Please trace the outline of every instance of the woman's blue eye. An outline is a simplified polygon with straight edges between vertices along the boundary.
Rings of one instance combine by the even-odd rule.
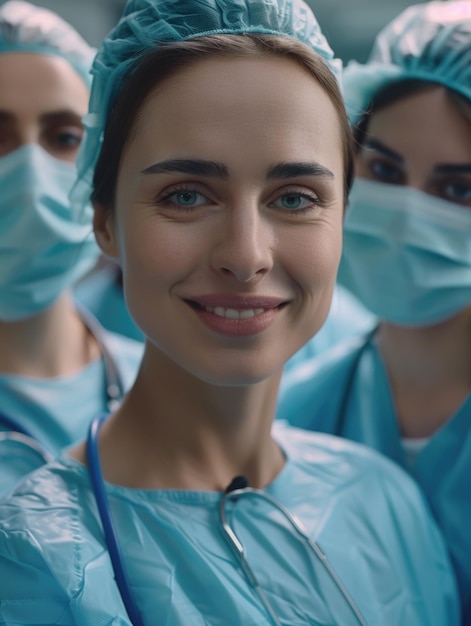
[[[207,198],[203,195],[195,191],[187,190],[181,190],[173,193],[169,195],[163,199],[164,201],[184,207],[196,207],[207,203]]]
[[[277,208],[292,211],[301,210],[311,206],[317,202],[317,199],[309,197],[303,194],[299,193],[286,193],[279,197],[273,204]]]

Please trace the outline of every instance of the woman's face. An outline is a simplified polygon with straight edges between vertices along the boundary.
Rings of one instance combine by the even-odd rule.
[[[380,110],[372,116],[364,144],[356,159],[356,173],[359,177],[389,184],[410,186],[453,203],[471,207],[471,124],[451,101],[443,87],[438,86],[404,98]]]
[[[87,112],[89,92],[83,80],[65,60],[56,56],[33,53],[0,53],[0,157],[5,155],[26,144],[36,143],[55,158],[73,162],[76,157],[83,133],[81,118]]]
[[[210,383],[235,385],[257,382],[272,374],[321,327],[329,308],[340,256],[343,203],[343,169],[340,130],[337,114],[328,96],[310,75],[291,61],[276,57],[215,59],[201,61],[166,80],[147,100],[123,156],[118,176],[115,213],[96,221],[99,241],[107,253],[118,257],[123,270],[125,296],[133,318],[153,345],[181,368]]]

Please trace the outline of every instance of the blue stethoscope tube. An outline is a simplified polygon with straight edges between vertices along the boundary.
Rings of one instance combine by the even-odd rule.
[[[135,602],[131,590],[125,566],[118,543],[116,534],[110,512],[109,502],[107,497],[102,474],[98,446],[98,434],[103,421],[107,419],[107,414],[102,414],[91,423],[88,433],[86,450],[89,474],[104,532],[105,539],[115,576],[116,582],[126,610],[133,626],[145,626]]]

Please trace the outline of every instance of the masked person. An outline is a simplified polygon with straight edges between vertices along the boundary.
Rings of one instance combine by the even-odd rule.
[[[251,624],[419,624],[451,626],[458,623],[456,590],[443,542],[415,484],[400,468],[367,448],[335,438],[272,425],[278,386],[285,362],[321,327],[330,305],[340,258],[343,211],[352,168],[352,138],[337,79],[340,69],[309,8],[300,0],[216,1],[132,0],[96,56],[86,136],[79,158],[79,180],[72,194],[77,212],[89,196],[92,177],[95,233],[105,254],[121,263],[126,301],[146,339],[145,354],[134,386],[112,416],[94,421],[86,442],[30,475],[0,506],[0,622],[6,625],[34,624],[225,624],[232,626]]]
[[[347,344],[324,358],[307,363],[287,377],[278,414],[297,426],[336,434],[371,445],[407,469],[423,489],[446,538],[459,580],[465,624],[471,623],[471,552],[469,480],[471,469],[471,147],[471,2],[426,3],[408,8],[378,35],[370,60],[364,65],[350,64],[345,73],[344,92],[357,137],[356,174],[345,219],[344,252],[338,277],[380,320],[379,328],[365,339]]]
[[[106,333],[88,313],[77,309],[71,297],[71,286],[95,264],[99,252],[92,231],[91,206],[86,211],[86,218],[80,223],[72,217],[68,196],[76,177],[75,159],[83,133],[81,118],[87,111],[91,77],[88,73],[95,53],[74,29],[53,13],[24,2],[11,1],[0,7],[0,383],[0,493],[6,491],[24,474],[64,447],[83,438],[91,418],[99,411],[104,411],[120,398],[133,379],[142,354],[139,344]]]

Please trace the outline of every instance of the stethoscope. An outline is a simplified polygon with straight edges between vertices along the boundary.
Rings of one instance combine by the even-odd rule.
[[[337,575],[317,542],[311,539],[301,521],[271,495],[260,489],[250,488],[245,477],[240,476],[235,478],[222,495],[219,504],[219,518],[223,535],[236,557],[249,583],[257,594],[265,608],[274,626],[282,626],[279,618],[248,562],[244,546],[227,519],[226,511],[228,502],[234,504],[242,498],[260,498],[279,511],[289,523],[293,531],[304,543],[308,549],[322,565],[349,607],[356,622],[362,626],[367,625],[354,601]],[[86,448],[89,475],[103,528],[105,541],[110,557],[117,585],[130,621],[135,626],[145,626],[132,593],[125,565],[116,534],[101,468],[98,446],[98,437],[100,428],[107,415],[100,415],[91,423],[88,434]]]
[[[104,336],[104,330],[94,316],[81,306],[76,305],[77,310],[81,318],[96,340],[99,346],[105,369],[107,406],[109,413],[115,411],[119,405],[124,395],[125,390],[122,378],[116,362],[108,348]],[[40,458],[43,463],[49,462],[54,457],[53,453],[34,436],[29,430],[12,418],[0,412],[0,423],[6,430],[0,432],[0,442],[6,440],[11,440],[27,448]]]

